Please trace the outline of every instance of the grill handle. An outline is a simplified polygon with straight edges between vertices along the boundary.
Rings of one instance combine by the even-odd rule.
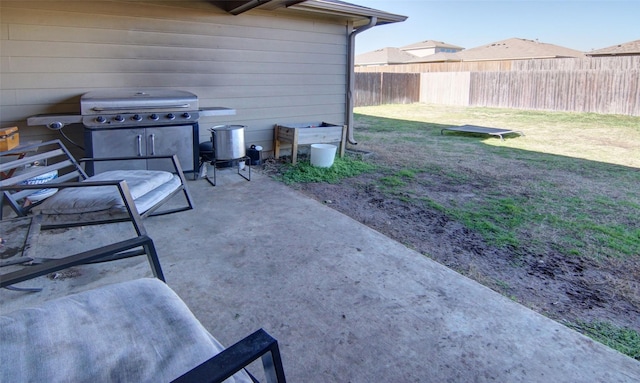
[[[138,156],[142,156],[142,135],[137,135],[138,152]]]
[[[155,134],[151,134],[150,136],[151,142],[151,155],[155,155]]]
[[[125,106],[103,107],[94,107],[90,109],[96,112],[105,112],[125,110],[157,110],[169,108],[173,108],[186,109],[192,106],[189,104],[166,104],[168,105],[144,106]]]

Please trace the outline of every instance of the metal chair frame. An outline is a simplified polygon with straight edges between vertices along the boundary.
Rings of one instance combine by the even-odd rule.
[[[267,383],[287,383],[277,341],[262,329],[260,329],[236,343],[173,381],[175,383],[203,382],[212,383],[220,383],[246,367],[254,361],[261,358]],[[254,382],[260,383],[255,377],[245,370]]]
[[[141,218],[193,209],[193,202],[186,185],[186,180],[177,156],[125,157],[97,158],[87,158],[76,161],[69,151],[60,140],[54,140],[42,143],[38,143],[17,148],[11,151],[3,152],[3,156],[17,155],[18,159],[0,164],[0,172],[11,175],[13,170],[27,167],[35,162],[44,162],[46,166],[32,166],[26,172],[3,179],[0,188],[2,192],[2,204],[6,200],[17,216],[26,216],[36,206],[42,202],[25,205],[23,201],[38,190],[53,188],[108,186],[117,187],[127,211],[129,217],[98,220],[60,223],[43,225],[43,229],[58,227],[67,227],[128,221],[132,221],[139,236],[145,233],[141,223]],[[165,159],[172,162],[175,172],[181,180],[181,186],[143,213],[139,214],[125,181],[120,180],[106,181],[85,181],[89,177],[80,164],[85,162],[134,160],[132,159]],[[61,173],[58,177],[47,183],[24,186],[23,182],[55,170]],[[161,206],[179,192],[183,193],[186,200],[186,206],[158,211]],[[26,151],[35,151],[35,154],[27,157],[19,157],[19,154]],[[43,152],[37,152],[42,148],[49,148]],[[0,219],[4,216],[0,209]]]
[[[130,239],[83,252],[73,255],[57,259],[52,258],[40,259],[41,263],[27,266],[19,270],[4,274],[0,280],[0,287],[8,287],[14,284],[72,267],[89,263],[104,262],[146,254],[154,276],[165,283],[165,279],[153,241],[146,235],[141,235]],[[27,289],[36,291],[40,289]],[[25,262],[29,262],[28,258]]]

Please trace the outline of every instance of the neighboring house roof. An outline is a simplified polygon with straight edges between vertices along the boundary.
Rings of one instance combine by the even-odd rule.
[[[380,49],[355,56],[355,65],[377,65],[396,64],[405,63],[418,57],[403,51],[398,48],[390,47]]]
[[[414,50],[418,49],[441,48],[445,48],[461,50],[465,48],[461,47],[443,42],[436,41],[432,40],[426,40],[401,47],[399,48],[402,50]]]
[[[549,58],[584,57],[584,53],[576,50],[551,44],[530,40],[518,38],[512,38],[508,39],[465,50],[455,53],[457,57],[464,61],[501,60]]]
[[[591,51],[586,53],[586,55],[591,56],[604,56],[627,55],[640,55],[640,40],[633,41],[608,47]]]
[[[417,57],[406,63],[423,63],[444,62],[457,62],[462,61],[457,54],[460,52],[452,53],[441,52],[423,57]]]
[[[582,57],[586,56],[583,52],[560,46],[536,41],[518,38],[512,38],[453,53],[441,52],[421,57],[405,51],[409,47],[415,47],[419,44],[429,44],[429,40],[400,48],[389,47],[355,56],[355,65],[380,65],[408,63],[452,62],[463,61],[485,61],[531,59]]]

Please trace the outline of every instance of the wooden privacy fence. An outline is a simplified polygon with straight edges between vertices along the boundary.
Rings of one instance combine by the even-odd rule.
[[[640,68],[640,55],[636,56],[616,56],[594,57],[568,58],[538,59],[498,60],[446,62],[435,62],[387,65],[359,66],[354,68],[355,72],[379,73],[380,72],[403,73],[457,72],[484,72],[542,70],[628,70]]]
[[[640,70],[617,71],[609,70],[581,70],[577,71],[539,71],[513,72],[474,72],[470,77],[468,106],[480,106],[561,111],[584,112],[631,115],[640,116]]]
[[[364,106],[399,103],[412,103],[416,102],[445,105],[495,107],[540,110],[583,112],[640,116],[640,68],[630,70],[572,70],[568,71],[548,70],[491,72],[445,72],[416,74],[400,73],[356,73],[356,87],[354,97],[354,106]]]
[[[387,104],[403,104],[419,102],[420,90],[420,74],[416,73],[356,73],[355,78],[354,101],[354,106],[367,106]]]
[[[514,60],[510,67],[510,71],[543,70],[570,71],[577,70],[615,70],[620,71],[638,69],[640,68],[640,55],[638,56],[612,56],[596,57],[574,58],[539,59],[525,60]]]
[[[551,59],[514,60],[483,62],[429,63],[356,68],[355,78],[356,86],[354,97],[354,106],[417,102],[450,105],[498,107],[541,110],[586,112],[640,116],[640,56],[624,56],[620,57],[598,57]],[[422,69],[422,73],[398,73]]]
[[[510,71],[515,60],[501,60],[499,61],[458,62],[444,62],[422,63],[384,65],[364,66],[359,66],[354,69],[356,73],[377,73],[381,72],[392,73],[418,73],[441,72],[458,72],[481,71]]]
[[[471,72],[435,72],[433,73],[422,73],[420,79],[420,97],[419,102],[431,104],[469,106],[469,97]]]

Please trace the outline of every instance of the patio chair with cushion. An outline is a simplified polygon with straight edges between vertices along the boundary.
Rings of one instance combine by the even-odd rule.
[[[136,217],[144,217],[192,209],[193,205],[179,161],[176,155],[171,156],[100,158],[92,158],[76,161],[69,151],[59,139],[46,142],[24,146],[2,153],[3,157],[14,158],[1,164],[0,169],[3,175],[2,186],[2,200],[7,202],[18,216],[24,216],[31,212],[36,212],[44,216],[42,220],[43,228],[97,224],[132,220]],[[162,160],[172,164],[173,171],[137,169],[108,171],[89,177],[80,164],[89,161],[114,161],[151,159],[155,161]],[[160,210],[160,207],[181,192],[186,200],[186,205]],[[25,157],[17,154],[26,152],[34,153]]]
[[[255,378],[243,368],[261,357],[266,381],[284,383],[285,379],[277,341],[261,329],[226,349],[205,329],[175,292],[158,279],[145,278],[111,285],[53,300],[33,308],[25,308],[0,316],[0,366],[0,382],[170,382],[223,382],[256,382]]]

